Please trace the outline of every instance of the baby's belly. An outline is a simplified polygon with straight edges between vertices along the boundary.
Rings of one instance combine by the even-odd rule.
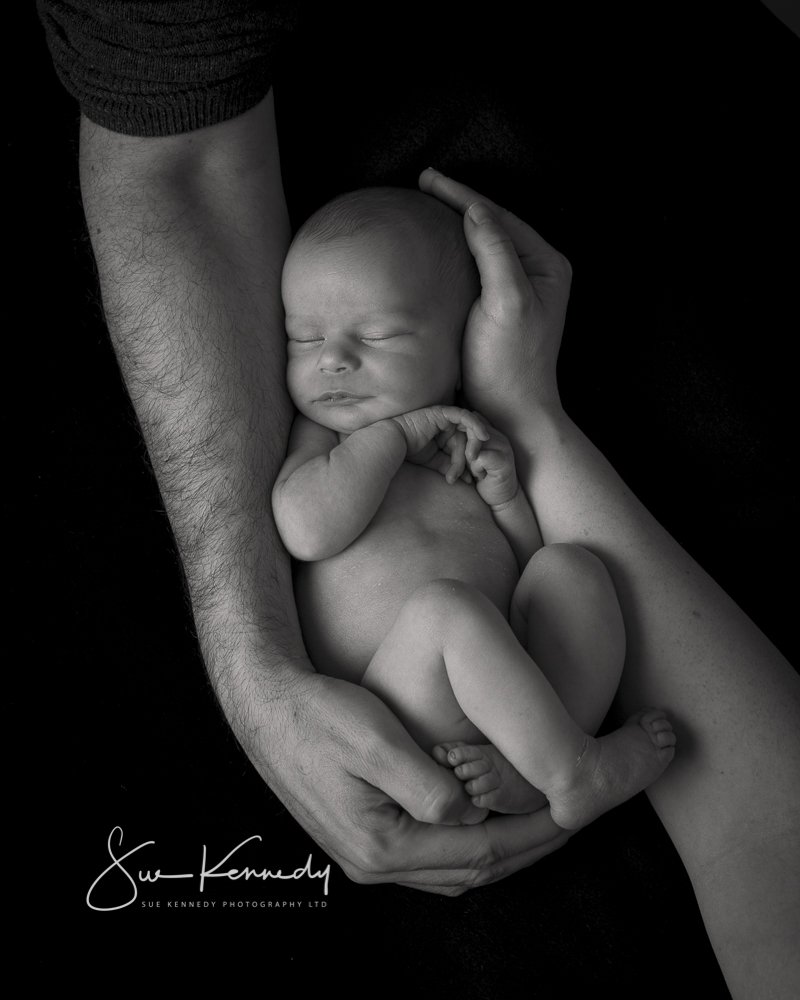
[[[321,562],[296,564],[295,589],[302,630],[311,660],[320,672],[354,681],[360,680],[378,646],[389,631],[402,605],[419,586],[437,578],[454,578],[480,589],[507,617],[510,599],[519,576],[516,560],[505,537],[495,524],[490,511],[472,487],[460,482],[449,486],[438,473],[405,463],[395,477],[381,507],[368,528],[344,552]]]

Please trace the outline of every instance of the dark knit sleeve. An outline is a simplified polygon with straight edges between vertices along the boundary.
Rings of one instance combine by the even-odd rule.
[[[36,0],[57,75],[89,119],[113,131],[140,136],[162,136],[180,133],[225,121],[254,106],[270,90],[277,58],[296,22],[295,3],[236,0]]]

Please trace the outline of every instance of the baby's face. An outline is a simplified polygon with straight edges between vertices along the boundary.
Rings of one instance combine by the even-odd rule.
[[[289,340],[287,380],[290,394],[297,409],[315,422],[346,434],[377,421],[429,405],[452,402],[460,374],[460,339],[465,312],[438,287],[433,252],[420,240],[400,247],[387,237],[375,237],[337,241],[325,247],[303,242],[292,248],[283,271],[283,296]]]

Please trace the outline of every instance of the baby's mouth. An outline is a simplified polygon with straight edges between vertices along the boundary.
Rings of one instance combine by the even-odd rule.
[[[343,402],[356,402],[370,397],[359,395],[344,391],[339,390],[324,393],[319,397],[314,400],[314,402],[328,403]]]

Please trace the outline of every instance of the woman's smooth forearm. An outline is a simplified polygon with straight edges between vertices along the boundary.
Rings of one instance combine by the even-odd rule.
[[[749,997],[757,984],[771,983],[776,997],[792,996],[796,973],[787,962],[800,921],[795,888],[800,852],[800,805],[796,791],[800,767],[800,683],[793,669],[763,633],[650,514],[584,434],[557,406],[518,433],[520,475],[531,492],[545,542],[573,541],[599,554],[612,575],[623,611],[628,649],[618,700],[624,713],[646,704],[668,709],[678,736],[678,754],[668,772],[647,793],[688,869],[712,943],[734,997]],[[755,929],[770,928],[760,938]]]

